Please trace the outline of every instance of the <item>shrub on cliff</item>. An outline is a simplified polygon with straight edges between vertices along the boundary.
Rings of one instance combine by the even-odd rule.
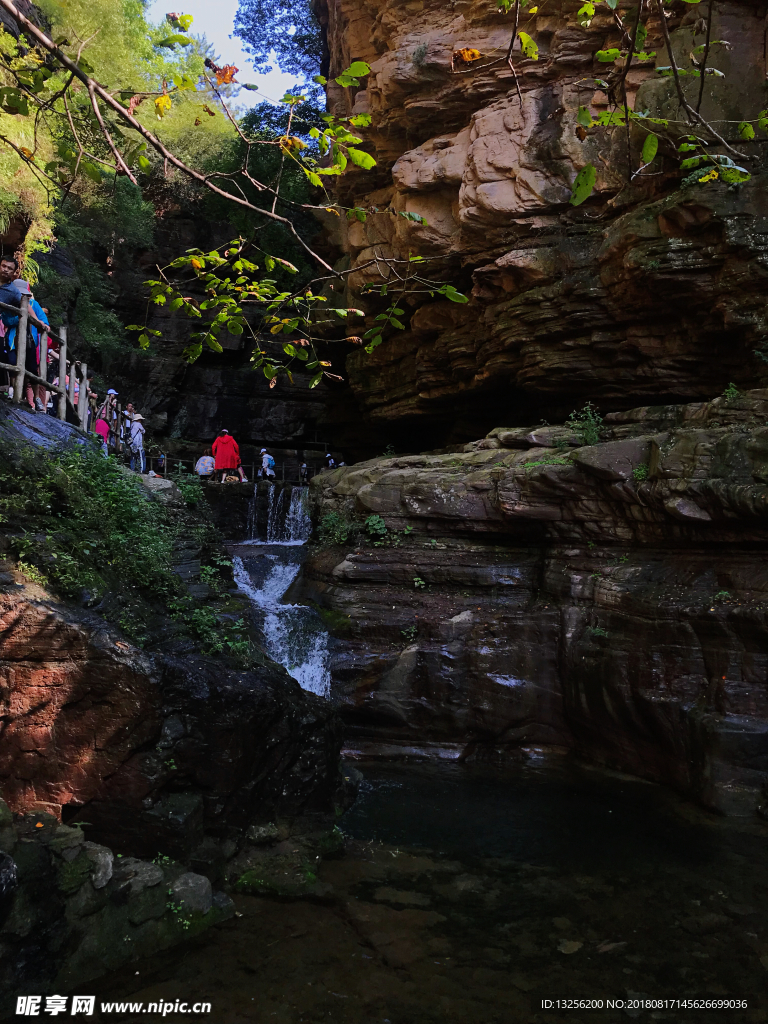
[[[166,508],[148,500],[138,484],[126,476],[113,459],[105,459],[98,451],[81,448],[51,455],[29,447],[19,446],[0,453],[0,525],[14,553],[36,568],[56,592],[69,597],[80,597],[84,590],[94,598],[111,591],[128,595],[132,592],[165,600],[178,590],[178,577],[172,572],[172,547],[175,531]]]

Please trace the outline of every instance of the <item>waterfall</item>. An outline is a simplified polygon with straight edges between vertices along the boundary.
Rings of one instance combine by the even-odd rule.
[[[262,544],[304,545],[311,535],[311,521],[306,505],[307,488],[288,485],[282,487],[272,484],[269,488],[267,499],[267,517],[266,540],[261,540],[258,536],[258,484],[255,489],[248,508],[247,528],[249,543],[257,545]]]
[[[285,593],[299,574],[304,554],[302,550],[311,532],[311,522],[306,506],[306,488],[273,486],[269,490],[267,512],[267,541],[251,539],[239,546],[245,549],[254,546],[268,547],[269,551],[255,558],[244,555],[233,555],[233,575],[238,588],[249,597],[255,618],[262,629],[266,650],[271,658],[284,666],[288,672],[304,689],[327,698],[330,692],[330,656],[328,648],[328,635],[316,613],[306,606],[281,603]],[[256,533],[256,493],[249,510],[249,533]]]

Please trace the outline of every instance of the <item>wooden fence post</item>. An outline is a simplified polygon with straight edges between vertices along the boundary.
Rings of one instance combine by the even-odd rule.
[[[14,403],[21,404],[23,395],[26,369],[27,333],[29,302],[29,295],[21,295],[21,310],[16,332],[16,360],[17,372],[14,384]]]
[[[88,396],[87,373],[87,363],[81,363],[82,375],[82,379],[80,384],[78,409],[80,428],[83,432],[87,432],[88,424]]]
[[[59,385],[58,419],[62,421],[66,421],[66,411],[67,393],[66,389],[67,347],[67,326],[61,326],[59,330],[60,342],[59,367],[59,376],[58,374]]]
[[[69,368],[67,390],[68,400],[72,407],[76,408],[75,397],[75,387],[77,379],[76,373],[77,374],[75,361],[71,359],[69,364]]]

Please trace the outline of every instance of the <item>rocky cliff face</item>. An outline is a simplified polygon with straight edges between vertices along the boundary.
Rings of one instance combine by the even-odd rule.
[[[539,60],[525,59],[517,46],[514,57],[520,93],[504,57],[511,35],[511,19],[497,12],[495,0],[318,0],[319,14],[327,29],[334,75],[356,58],[370,61],[372,72],[358,92],[331,84],[330,105],[338,113],[371,112],[372,125],[365,135],[378,161],[377,172],[342,178],[342,200],[368,210],[367,222],[329,224],[346,266],[361,267],[377,254],[437,258],[427,269],[472,294],[468,307],[420,296],[406,302],[410,322],[369,357],[358,350],[346,360],[352,391],[369,425],[407,450],[477,437],[498,422],[522,423],[543,413],[556,420],[590,397],[608,410],[658,400],[699,400],[720,393],[729,380],[753,387],[763,365],[752,353],[765,343],[767,324],[764,293],[765,177],[759,170],[742,189],[718,184],[684,189],[672,145],[663,142],[651,175],[628,180],[625,133],[578,128],[577,111],[584,104],[595,116],[607,110],[607,96],[594,79],[614,70],[594,58],[595,51],[620,44],[611,12],[598,13],[587,29],[577,23],[578,3],[556,3],[522,18],[521,25],[539,44]],[[727,77],[707,80],[703,113],[723,123],[765,106],[765,8],[753,3],[716,3],[713,35],[734,47],[717,53],[716,65]],[[680,116],[671,80],[656,74],[653,61],[631,69],[627,80],[632,107],[671,119]],[[676,3],[668,20],[674,46],[684,63],[693,46],[697,7]],[[598,168],[595,194],[579,209],[568,205],[572,180],[588,162]],[[650,14],[645,49],[657,52],[656,64],[668,64],[657,16]],[[379,276],[375,266],[350,276],[350,301],[361,306],[360,287]],[[462,47],[476,48],[483,57],[467,66],[453,56]],[[633,169],[637,169],[644,131],[631,139]],[[757,143],[743,146],[747,160],[760,151]],[[398,215],[419,214],[427,227]]]
[[[306,594],[335,613],[334,691],[347,721],[349,745],[404,753],[434,749],[463,757],[515,756],[536,745],[558,745],[621,769],[674,785],[716,809],[745,814],[762,805],[768,773],[768,627],[764,562],[768,500],[768,392],[752,391],[746,397],[673,407],[644,407],[608,416],[600,437],[584,445],[584,427],[501,428],[459,452],[378,460],[320,475],[310,486],[318,514],[361,524],[355,543],[319,550],[306,566]]]
[[[38,595],[23,592],[0,593],[0,699],[2,703],[3,741],[0,753],[0,790],[15,813],[45,812],[65,821],[84,820],[88,836],[138,855],[153,855],[159,851],[187,858],[221,860],[220,843],[230,841],[233,850],[250,823],[279,815],[332,811],[341,782],[338,764],[339,728],[328,706],[301,688],[276,665],[241,673],[199,657],[149,657],[109,629],[97,616],[66,609]]]

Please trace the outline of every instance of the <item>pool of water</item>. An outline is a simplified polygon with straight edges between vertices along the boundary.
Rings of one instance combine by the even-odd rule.
[[[359,801],[339,821],[347,840],[343,855],[318,864],[319,889],[301,899],[236,896],[238,916],[186,946],[93,985],[113,1000],[206,999],[214,1003],[209,1022],[225,1024],[506,1024],[510,1022],[619,1024],[625,1020],[743,1024],[768,1021],[768,831],[764,822],[729,821],[700,811],[660,787],[562,760],[530,762],[505,770],[454,764],[364,764]],[[298,855],[299,840],[275,846],[275,857]],[[602,1000],[565,1009],[556,1000]],[[122,1020],[152,1021],[147,1014]]]
[[[750,845],[755,856],[765,859],[766,846],[759,826],[754,837],[723,826],[724,821],[692,807],[664,788],[632,778],[588,768],[565,759],[552,762],[535,761],[502,770],[481,766],[465,766],[453,763],[370,764],[366,767],[358,801],[343,819],[343,829],[357,839],[375,838],[390,844],[427,847],[441,854],[464,857],[502,857],[550,866],[605,870],[619,865],[650,870],[657,864],[703,864],[718,858],[729,848]]]

